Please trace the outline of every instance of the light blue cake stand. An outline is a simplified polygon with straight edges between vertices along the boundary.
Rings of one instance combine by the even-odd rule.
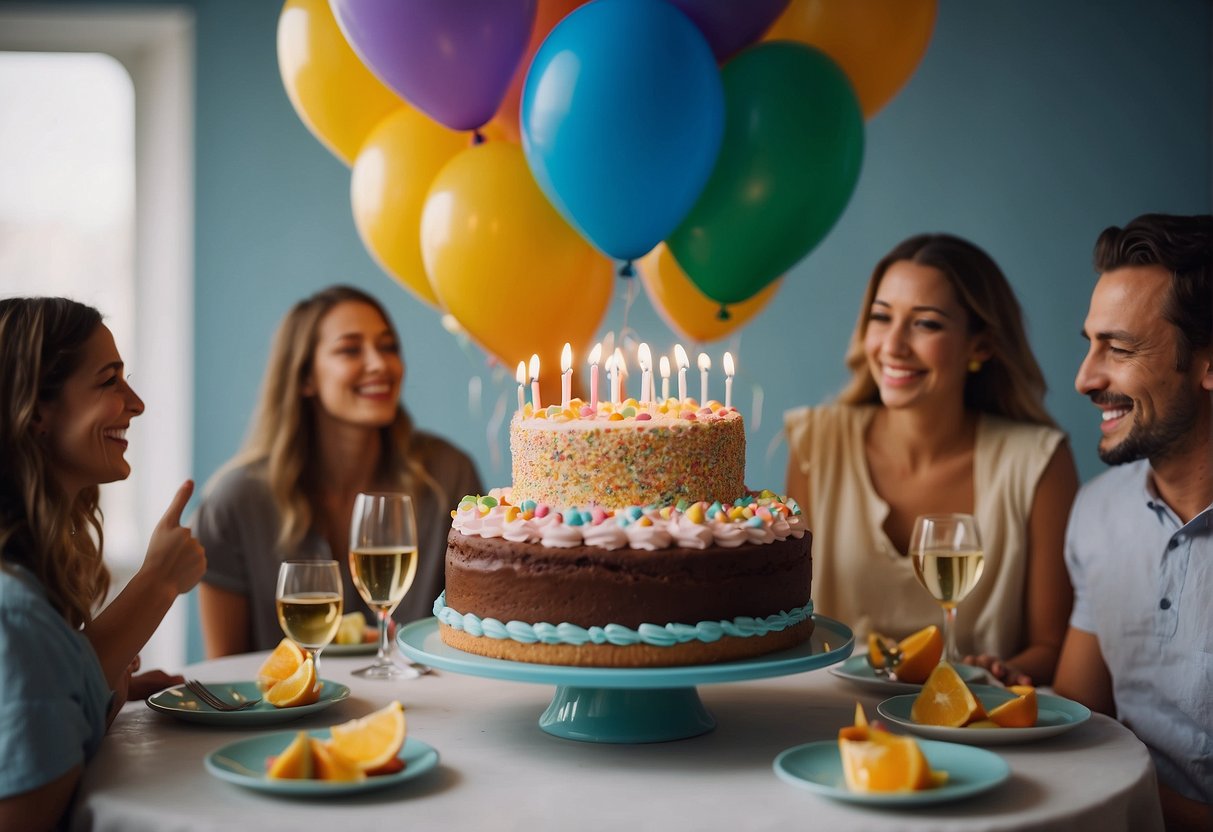
[[[619,743],[647,743],[683,739],[707,733],[715,727],[715,721],[698,696],[695,686],[789,675],[830,666],[851,656],[854,635],[845,624],[814,614],[815,629],[809,641],[794,648],[745,660],[705,665],[657,668],[598,668],[535,664],[490,658],[457,650],[442,642],[436,618],[422,619],[402,628],[396,638],[402,652],[410,658],[442,670],[503,680],[557,685],[554,698],[538,721],[543,731],[562,738],[590,742]]]

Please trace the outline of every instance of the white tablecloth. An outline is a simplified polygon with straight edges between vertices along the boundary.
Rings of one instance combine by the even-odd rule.
[[[857,698],[873,715],[879,699],[822,669],[778,679],[700,686],[699,694],[718,722],[715,731],[689,740],[647,745],[607,745],[558,739],[538,729],[537,720],[554,693],[554,687],[464,676],[444,670],[414,681],[382,682],[353,678],[348,672],[368,663],[367,657],[324,658],[323,676],[350,686],[351,698],[301,720],[264,728],[235,730],[183,723],[136,703],[127,704],[84,776],[72,820],[72,829],[123,832],[267,830],[365,832],[393,830],[662,830],[748,829],[897,830],[1091,830],[1146,832],[1162,828],[1152,765],[1145,747],[1121,724],[1099,715],[1069,733],[1032,744],[996,748],[1013,769],[1011,779],[993,791],[961,802],[906,810],[880,810],[839,803],[789,785],[775,777],[771,764],[778,751],[806,742],[835,738],[839,727],[850,722]],[[226,744],[261,732],[324,727],[372,712],[394,698],[404,702],[410,735],[435,747],[442,757],[437,769],[391,789],[332,799],[293,799],[254,792],[213,778],[203,767],[204,755]],[[265,653],[209,661],[187,668],[187,675],[214,682],[251,680]]]

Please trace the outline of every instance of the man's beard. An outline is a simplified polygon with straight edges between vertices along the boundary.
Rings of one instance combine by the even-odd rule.
[[[1182,397],[1171,408],[1169,412],[1162,415],[1152,424],[1145,425],[1135,420],[1127,436],[1115,446],[1109,448],[1099,447],[1098,452],[1101,460],[1107,465],[1120,465],[1145,458],[1153,461],[1167,458],[1181,449],[1198,418],[1198,408],[1194,399]],[[1097,403],[1132,407],[1132,401],[1127,398],[1108,393],[1091,394],[1092,401]],[[1136,408],[1132,408],[1128,415],[1136,414]]]

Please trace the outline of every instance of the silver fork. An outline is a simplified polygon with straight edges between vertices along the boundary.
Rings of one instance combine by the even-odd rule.
[[[184,681],[186,689],[192,693],[205,704],[218,711],[228,712],[244,710],[255,705],[260,702],[260,698],[238,702],[228,702],[224,700],[197,680],[189,679]]]
[[[869,656],[869,664],[877,676],[897,682],[896,668],[901,662],[903,658],[903,653],[896,641],[883,637],[878,637],[877,644],[884,661],[883,666],[873,666]]]

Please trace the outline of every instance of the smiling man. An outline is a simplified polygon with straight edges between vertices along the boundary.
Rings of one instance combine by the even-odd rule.
[[[1090,347],[1074,381],[1077,391],[1089,397],[1101,416],[1100,458],[1114,467],[1081,488],[1067,529],[1066,560],[1076,593],[1074,606],[1055,681],[1056,691],[1121,720],[1148,746],[1156,766],[1167,829],[1213,829],[1213,545],[1213,216],[1143,215],[1122,228],[1106,228],[1096,243],[1094,260],[1099,275],[1082,332]]]

